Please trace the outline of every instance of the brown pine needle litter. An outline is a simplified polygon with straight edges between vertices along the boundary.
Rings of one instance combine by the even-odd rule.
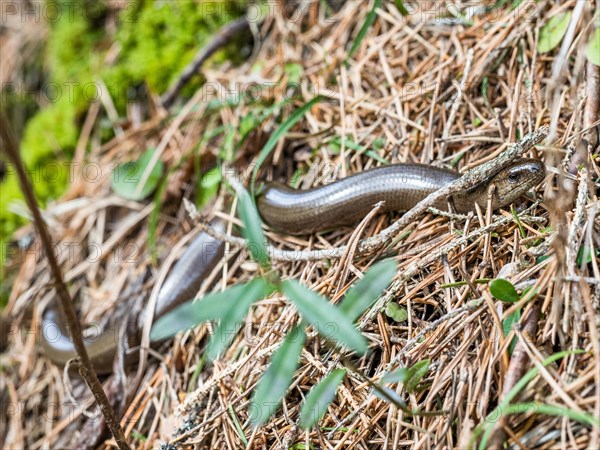
[[[265,426],[254,428],[249,421],[251,397],[271,358],[299,317],[296,308],[279,293],[253,304],[228,349],[213,363],[203,354],[215,324],[205,323],[150,351],[146,364],[103,379],[132,448],[241,449],[477,449],[485,434],[487,448],[600,449],[600,229],[598,125],[597,83],[588,88],[587,71],[597,81],[597,68],[586,60],[586,46],[593,31],[594,2],[578,0],[556,3],[543,1],[457,4],[418,3],[403,17],[396,2],[301,2],[283,13],[276,7],[255,27],[255,52],[240,67],[207,65],[202,69],[207,85],[167,112],[155,100],[142,123],[128,117],[131,126],[103,144],[94,132],[112,100],[90,106],[75,157],[100,169],[92,181],[77,170],[65,196],[45,209],[45,218],[57,248],[63,274],[84,324],[104,323],[144,306],[130,303],[125,288],[146,274],[143,290],[150,295],[163,263],[194,228],[182,199],[195,200],[199,174],[225,154],[236,177],[248,188],[261,148],[285,120],[317,95],[322,96],[276,144],[258,174],[258,182],[275,179],[303,189],[389,162],[418,162],[467,170],[489,161],[532,132],[541,139],[523,149],[525,156],[543,159],[549,172],[544,182],[512,208],[463,216],[425,210],[395,232],[383,248],[364,248],[363,240],[378,235],[401,216],[376,214],[362,224],[316,235],[297,237],[266,231],[273,252],[297,252],[298,258],[272,258],[281,277],[297,281],[337,303],[380,257],[394,257],[399,271],[384,295],[357,322],[370,348],[363,358],[341,353],[309,331],[295,376],[283,402]],[[55,294],[47,266],[33,245],[29,250],[13,254],[4,270],[13,287],[5,313],[16,324],[2,357],[0,443],[5,449],[115,448],[85,385],[74,373],[64,373],[41,354],[34,335],[40,332],[41,312]],[[152,147],[168,169],[169,180],[158,202],[125,200],[111,189],[111,171],[116,163],[135,160]],[[222,262],[203,285],[198,295],[251,280],[261,272],[258,264],[232,243]],[[349,370],[322,419],[308,431],[299,428],[301,406],[314,385],[340,366]],[[201,215],[223,218],[231,228],[240,225],[234,191],[223,184]],[[549,52],[537,52],[542,27],[553,15],[574,11],[561,45]],[[382,381],[384,374],[428,360],[430,365],[416,386]],[[500,277],[510,281],[520,295],[515,303],[501,302],[490,293],[490,281]],[[373,389],[373,382],[388,388],[394,404]],[[304,258],[302,252],[324,251],[327,258]],[[249,119],[258,119],[254,128],[241,140]],[[33,235],[28,225],[16,233],[19,238]],[[502,328],[517,310],[517,325]],[[1,41],[16,53],[10,35]],[[232,103],[214,109],[214,100]],[[533,369],[528,382],[518,383]]]

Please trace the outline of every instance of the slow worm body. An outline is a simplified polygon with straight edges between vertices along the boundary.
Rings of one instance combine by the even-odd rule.
[[[355,222],[367,215],[379,201],[384,201],[383,211],[407,211],[428,195],[455,180],[460,176],[458,172],[421,164],[397,164],[376,168],[353,175],[326,185],[306,190],[295,190],[279,183],[272,183],[267,185],[258,199],[259,210],[265,222],[274,228],[290,234],[302,234],[320,231]],[[517,199],[543,179],[545,172],[543,162],[533,159],[521,159],[471,189],[435,205],[439,209],[447,210],[449,202],[457,212],[462,213],[474,210],[476,204],[486,209],[490,188],[493,209],[506,205]]]
[[[295,190],[278,183],[269,183],[258,197],[258,209],[265,222],[275,229],[292,234],[303,234],[330,229],[341,225],[353,223],[366,215],[379,201],[384,201],[383,211],[406,211],[428,195],[458,178],[459,174],[450,170],[417,164],[397,164],[373,169],[353,175],[326,185],[306,190]],[[194,240],[174,267],[159,293],[154,313],[156,319],[194,296],[204,279],[212,270],[223,255],[224,243],[201,232]],[[511,203],[541,181],[546,173],[542,162],[534,159],[520,159],[480,184],[435,206],[447,210],[449,204],[458,212],[473,211],[476,203],[485,209],[489,198],[494,209]],[[67,335],[54,303],[46,310],[43,317],[44,330],[53,329],[53,333],[42,332],[42,345],[44,352],[52,361],[61,366],[77,356],[72,341]],[[117,333],[100,333],[99,338],[86,340],[87,349],[97,372],[110,372],[118,344],[119,337]]]
[[[184,302],[193,298],[199,290],[202,282],[210,273],[222,257],[224,252],[224,243],[216,239],[204,232],[200,232],[193,240],[182,256],[174,266],[159,292],[154,312],[155,317],[160,317]],[[68,361],[77,357],[73,342],[57,308],[56,302],[52,302],[44,312],[42,322],[41,345],[44,352],[54,363],[63,367]],[[112,327],[108,330],[103,330],[84,339],[88,353],[96,371],[100,373],[107,373],[111,372],[120,337],[119,327]],[[213,222],[212,226],[222,232],[224,228],[221,222]],[[136,328],[140,330],[145,316],[141,314]],[[130,344],[137,341],[137,337],[130,336]],[[127,362],[131,362],[136,355],[132,354]]]

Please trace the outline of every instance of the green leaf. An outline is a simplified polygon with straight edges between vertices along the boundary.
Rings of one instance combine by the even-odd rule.
[[[371,306],[389,285],[393,277],[397,271],[397,264],[393,259],[388,259],[375,264],[365,273],[364,277],[356,282],[347,292],[339,306],[340,310],[353,322],[370,306]]]
[[[519,7],[523,1],[524,0],[514,0],[512,4],[511,5],[510,10],[512,11]],[[538,1],[540,0],[536,0],[536,2]]]
[[[590,427],[600,428],[600,419],[591,414],[581,411],[570,409],[565,407],[537,402],[526,402],[508,405],[501,413],[502,416],[512,414],[533,413],[542,414],[568,418],[572,420],[577,421]]]
[[[354,41],[348,54],[350,58],[354,56],[360,45],[362,41],[373,24],[377,16],[376,9],[380,8],[383,0],[375,0],[373,7],[369,12]]]
[[[386,315],[396,322],[400,323],[405,322],[408,318],[408,312],[405,308],[401,308],[397,303],[391,302],[386,305],[385,312]]]
[[[155,190],[163,174],[163,163],[159,159],[152,169],[150,175],[144,185],[140,188],[138,188],[144,173],[155,151],[154,149],[148,149],[138,160],[120,164],[115,169],[112,175],[111,184],[112,188],[116,194],[124,198],[137,201],[144,199]]]
[[[516,302],[519,300],[519,296],[514,286],[508,281],[501,278],[491,280],[490,285],[490,291],[493,296],[497,299],[506,302]]]
[[[600,251],[597,249],[590,250],[590,246],[583,245],[579,248],[576,260],[576,265],[588,264],[592,262],[593,256],[592,256],[595,252],[596,257],[600,256]]]
[[[261,378],[254,394],[250,407],[250,421],[255,426],[259,426],[265,423],[271,415],[275,413],[292,381],[295,372],[298,365],[300,354],[305,342],[306,336],[303,329],[303,323],[295,327],[290,331],[281,345],[274,354],[267,370]]]
[[[519,322],[521,315],[521,309],[517,309],[517,310],[508,316],[502,321],[503,334],[506,338],[511,331],[514,324]],[[517,341],[516,337],[513,337],[508,349],[509,355],[512,355],[515,346]]]
[[[235,336],[239,330],[241,321],[245,316],[248,310],[253,303],[268,296],[274,291],[274,287],[268,283],[265,279],[257,278],[244,285],[244,289],[240,293],[236,302],[229,302],[231,305],[221,316],[219,325],[210,340],[207,350],[208,359],[214,360],[227,346]]]
[[[238,130],[232,126],[227,126],[225,132],[223,141],[219,152],[219,156],[228,162],[233,161],[235,152],[234,150],[236,138],[238,134]]]
[[[568,27],[571,17],[571,11],[567,11],[567,12],[553,16],[540,30],[538,45],[538,53],[546,53],[552,50],[559,45]]]
[[[430,365],[430,359],[425,359],[416,363],[408,369],[407,379],[404,383],[405,390],[410,393],[414,392],[418,385],[429,369]]]
[[[402,16],[406,16],[409,15],[409,11],[406,8],[402,0],[394,0],[396,6]]]
[[[400,367],[394,371],[389,373],[384,376],[382,381],[386,383],[398,383],[400,382],[405,383],[409,376],[409,370],[405,367]]]
[[[395,404],[398,408],[403,408],[406,406],[404,401],[399,394],[395,392],[395,390],[388,387],[382,386],[377,386],[377,384],[374,388],[373,393],[376,397],[389,403]]]
[[[239,200],[239,211],[240,217],[244,225],[243,234],[248,244],[250,252],[254,260],[260,263],[265,268],[270,266],[270,260],[267,248],[267,242],[261,226],[262,223],[255,205],[247,191],[243,188],[238,192]]]
[[[596,28],[592,35],[587,48],[586,55],[589,61],[595,65],[600,66],[600,28]]]
[[[242,117],[238,128],[239,134],[243,137],[247,136],[249,133],[260,125],[261,121],[260,117],[253,112],[252,112]]]
[[[303,442],[298,442],[290,447],[289,446],[289,450],[315,450],[315,446],[311,443],[308,443],[308,448],[307,445]],[[343,432],[343,429],[339,429],[342,430]]]
[[[222,177],[221,176],[221,172],[219,167],[215,167],[203,173],[200,177],[198,184],[198,191],[196,201],[196,205],[199,211],[201,209],[211,201],[217,194]]]
[[[355,328],[352,322],[341,310],[330,303],[326,298],[307,288],[294,280],[284,280],[281,285],[282,291],[297,308],[304,319],[316,328],[319,333],[326,339],[331,339],[355,351],[360,354],[364,354],[367,349],[367,342],[363,335]]]
[[[546,260],[550,258],[551,257],[547,255],[543,255],[536,258],[536,264],[539,264]]]
[[[236,431],[238,435],[238,436],[244,445],[244,447],[248,447],[248,442],[245,435],[243,431],[243,429],[237,416],[232,406],[230,405],[229,404],[228,411],[230,416],[234,423]]]
[[[300,413],[300,427],[303,429],[309,429],[323,417],[329,405],[333,400],[338,387],[343,380],[346,373],[345,369],[337,369],[333,371],[324,379],[312,388],[307,397]]]
[[[488,93],[489,78],[486,76],[487,77],[483,77],[481,87],[481,94],[483,98],[485,104],[488,108],[492,108],[489,102]]]
[[[273,150],[280,138],[282,138],[304,115],[313,106],[325,98],[319,95],[295,111],[288,119],[283,122],[271,136],[259,154],[252,172],[251,181],[251,191],[254,196],[255,193],[255,184],[258,171],[264,162]]]
[[[304,73],[304,66],[298,63],[286,63],[284,67],[284,71],[288,78],[288,84],[298,84],[301,80]]]
[[[234,306],[247,287],[248,283],[244,283],[231,287],[221,292],[210,293],[198,301],[194,302],[190,301],[183,304],[161,317],[153,324],[150,335],[151,340],[161,340],[172,336],[182,330],[192,328],[203,322],[211,320],[218,320],[224,317],[230,308]]]

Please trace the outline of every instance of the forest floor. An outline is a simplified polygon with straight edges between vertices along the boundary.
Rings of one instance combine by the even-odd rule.
[[[512,206],[463,216],[425,211],[406,224],[377,252],[360,251],[359,240],[378,235],[402,215],[377,214],[359,226],[299,237],[264,229],[270,246],[298,253],[294,261],[272,261],[281,278],[296,280],[335,303],[383,256],[395,259],[398,269],[388,289],[358,322],[370,348],[362,357],[330,347],[316,333],[308,333],[290,389],[265,425],[254,429],[249,420],[252,394],[286,335],[300,321],[297,307],[279,292],[253,304],[234,338],[219,358],[209,363],[205,349],[216,324],[204,323],[161,345],[130,373],[122,372],[101,379],[124,418],[121,423],[133,448],[148,449],[166,443],[183,448],[403,449],[532,448],[600,449],[600,227],[598,194],[600,167],[598,147],[600,67],[587,60],[587,47],[595,31],[593,1],[500,2],[491,8],[469,6],[455,12],[424,2],[403,15],[396,1],[345,2],[337,9],[318,2],[281,12],[273,10],[251,26],[254,48],[244,64],[204,64],[205,85],[185,100],[181,94],[168,110],[155,92],[112,124],[117,137],[103,142],[99,123],[111,119],[110,98],[91,104],[83,120],[74,161],[96,173],[76,171],[65,195],[44,210],[54,241],[60,244],[59,262],[83,323],[104,323],[135,308],[123,296],[124,288],[145,274],[144,293],[151,294],[166,258],[175,258],[194,227],[182,199],[196,203],[205,219],[220,218],[228,224],[228,234],[241,226],[238,196],[210,167],[227,164],[247,187],[257,163],[259,181],[278,180],[304,189],[387,163],[414,162],[466,171],[491,160],[527,135],[543,130],[544,140],[525,149],[524,156],[544,160],[547,172],[544,181]],[[85,385],[73,374],[67,376],[41,353],[37,344],[42,312],[55,295],[48,267],[37,251],[24,251],[6,264],[14,287],[4,311],[20,324],[2,357],[0,441],[5,449],[115,448]],[[129,199],[114,193],[115,164],[138,159],[149,148],[167,168],[168,180],[163,190],[146,199]],[[230,245],[224,257],[198,293],[225,289],[265,273],[247,252]],[[347,372],[323,418],[306,431],[299,426],[301,409],[312,387],[340,367]],[[346,245],[343,258],[303,259],[302,251],[336,249]],[[498,277],[509,281],[508,294],[494,293],[490,286]],[[384,373],[405,367],[403,382],[383,380]],[[272,138],[276,140],[264,162],[259,155]],[[34,236],[30,224],[18,231],[16,237]],[[301,116],[292,115],[320,94]],[[127,403],[114,393],[127,389]]]

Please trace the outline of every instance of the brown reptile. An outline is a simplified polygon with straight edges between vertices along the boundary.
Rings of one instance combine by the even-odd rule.
[[[372,169],[350,176],[327,185],[305,190],[294,190],[278,183],[268,183],[258,199],[258,209],[265,222],[274,228],[292,234],[304,234],[333,228],[337,226],[352,223],[366,215],[378,201],[385,201],[383,211],[406,211],[428,195],[458,178],[459,173],[445,169],[419,164],[396,164]],[[202,232],[194,240],[174,267],[159,293],[154,315],[157,319],[195,295],[204,279],[212,270],[223,255],[224,243]],[[541,161],[533,159],[520,159],[478,185],[436,205],[439,209],[446,209],[449,202],[457,212],[473,211],[475,203],[486,209],[490,189],[493,185],[491,203],[493,209],[508,205],[544,179],[545,167]],[[42,347],[45,355],[60,366],[77,356],[73,343],[67,333],[56,307],[56,302],[52,302],[43,315]],[[98,337],[86,339],[87,350],[95,369],[101,373],[110,372],[118,344],[118,333],[101,332]]]

